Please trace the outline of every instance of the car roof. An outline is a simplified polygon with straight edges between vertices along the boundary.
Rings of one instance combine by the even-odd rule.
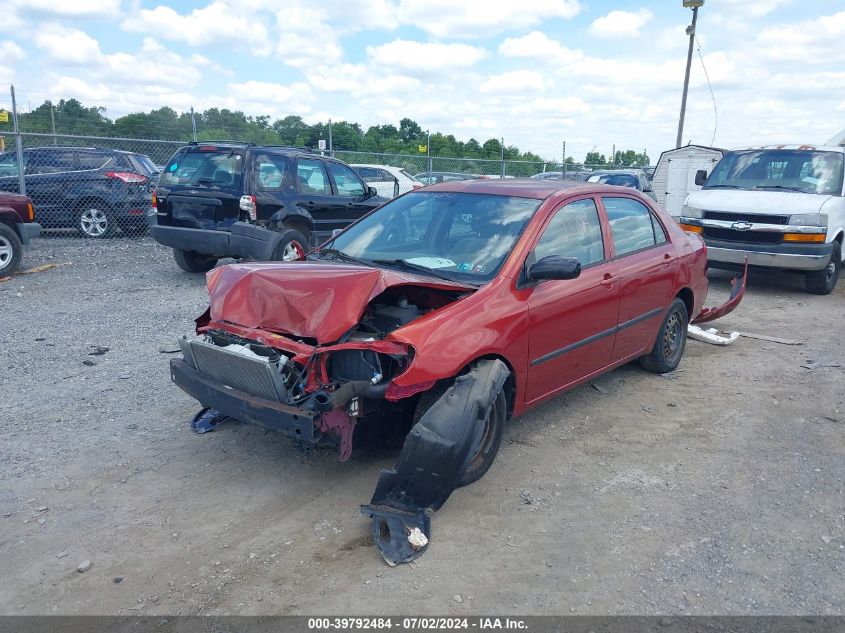
[[[743,151],[766,150],[795,150],[818,151],[823,151],[845,153],[845,146],[835,145],[782,144],[776,145],[769,145],[738,148],[731,150],[736,152]]]
[[[528,178],[474,180],[446,182],[429,185],[419,191],[434,192],[455,192],[484,194],[531,198],[542,200],[556,193],[566,191],[574,194],[579,193],[618,193],[623,190],[627,193],[632,191],[628,188],[601,184],[562,180],[547,180]]]
[[[615,174],[620,174],[635,175],[643,171],[641,168],[632,168],[630,169],[617,169],[609,170],[611,169],[597,170],[590,173],[598,175]]]

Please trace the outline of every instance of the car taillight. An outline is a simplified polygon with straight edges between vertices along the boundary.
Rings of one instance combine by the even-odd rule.
[[[33,206],[31,202],[30,201],[27,205],[28,214],[28,218],[30,222],[34,221],[34,211]]]
[[[151,205],[154,210],[157,210],[157,196],[155,190],[152,194],[151,201]]]
[[[393,401],[409,397],[418,393],[431,389],[437,382],[433,380],[406,386],[398,386],[392,381],[388,386],[384,396],[386,400]]]
[[[107,178],[120,180],[125,183],[131,183],[138,184],[147,182],[148,178],[143,175],[130,172],[106,172],[105,175]]]
[[[253,195],[244,195],[240,197],[240,202],[239,206],[242,211],[246,211],[249,215],[250,219],[254,221],[257,219],[257,208],[256,197]]]

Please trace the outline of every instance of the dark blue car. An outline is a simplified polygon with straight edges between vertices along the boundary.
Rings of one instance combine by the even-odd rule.
[[[46,228],[75,228],[84,236],[95,238],[110,237],[119,227],[132,232],[146,229],[146,216],[150,210],[151,188],[157,176],[154,164],[147,155],[110,149],[53,146],[23,149],[23,166],[27,194],[33,201],[36,221]],[[19,190],[19,167],[16,152],[0,153],[0,190],[14,192]]]

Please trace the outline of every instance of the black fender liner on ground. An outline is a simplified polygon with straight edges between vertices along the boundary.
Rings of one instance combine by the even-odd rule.
[[[457,486],[474,449],[480,443],[486,418],[510,371],[501,360],[485,360],[479,362],[467,373],[456,378],[453,384],[428,410],[410,431],[394,468],[382,471],[370,504],[361,507],[362,514],[372,517],[373,540],[389,565],[413,561],[425,552],[430,538],[430,520],[427,513],[439,509]]]

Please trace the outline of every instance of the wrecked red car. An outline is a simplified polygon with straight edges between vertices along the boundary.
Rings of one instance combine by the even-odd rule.
[[[633,359],[650,371],[667,372],[677,368],[684,351],[688,323],[701,313],[707,290],[705,245],[698,235],[686,233],[666,214],[632,188],[551,181],[490,180],[443,183],[400,196],[359,220],[299,262],[231,264],[208,272],[209,310],[197,320],[197,339],[181,341],[183,358],[171,360],[171,380],[205,407],[193,421],[196,431],[208,430],[229,417],[284,432],[303,446],[330,444],[347,460],[360,436],[375,432],[406,434],[395,468],[381,472],[372,500],[361,510],[373,519],[374,541],[390,564],[412,560],[425,551],[431,534],[429,512],[439,509],[455,488],[476,481],[489,469],[499,449],[505,422],[539,403]],[[741,300],[745,281],[735,284],[735,293],[722,315]]]

